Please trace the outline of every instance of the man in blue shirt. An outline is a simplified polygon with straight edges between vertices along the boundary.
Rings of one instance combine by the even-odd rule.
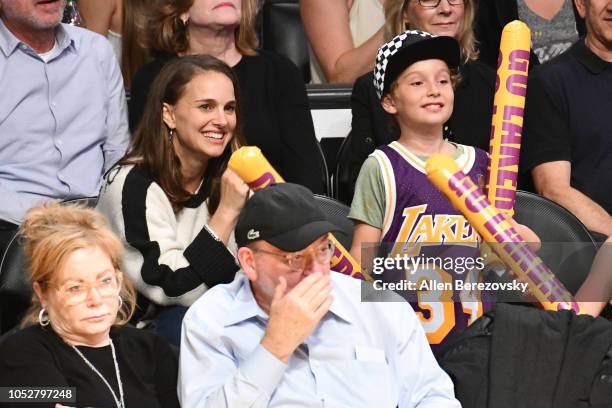
[[[182,406],[195,407],[411,407],[430,408],[461,407],[454,397],[453,383],[437,364],[416,315],[407,303],[361,303],[360,281],[338,273],[330,273],[329,267],[334,247],[327,234],[337,228],[328,222],[308,189],[299,185],[284,183],[269,186],[254,194],[242,210],[235,231],[239,259],[243,270],[232,283],[211,288],[189,309],[183,323],[179,377],[179,394]]]
[[[60,24],[66,0],[45,1],[25,0],[0,0],[0,149],[0,254],[27,210],[42,201],[98,195],[101,177],[125,152],[129,139],[125,97],[121,74],[111,46],[105,38],[87,30]]]

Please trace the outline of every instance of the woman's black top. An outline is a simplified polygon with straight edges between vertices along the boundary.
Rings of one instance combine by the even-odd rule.
[[[19,331],[5,339],[0,345],[0,387],[18,388],[23,387],[76,387],[76,402],[65,402],[61,404],[73,407],[117,407],[112,394],[102,380],[86,363],[71,346],[67,344],[48,326],[43,328],[37,324]],[[110,335],[115,347],[126,407],[159,408],[179,407],[177,392],[178,355],[164,339],[149,331],[124,326],[112,328]],[[78,346],[83,355],[89,360],[104,377],[119,398],[119,389],[110,345],[97,348]],[[36,404],[17,402],[15,403],[0,403],[0,407],[27,406],[54,407],[56,403]]]

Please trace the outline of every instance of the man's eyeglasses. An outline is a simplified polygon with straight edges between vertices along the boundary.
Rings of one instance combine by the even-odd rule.
[[[118,295],[121,289],[120,280],[120,272],[106,275],[94,283],[90,284],[82,282],[69,281],[57,286],[49,284],[51,286],[55,286],[58,291],[65,297],[69,305],[77,305],[86,301],[92,289],[95,289],[101,297],[113,297]]]
[[[335,249],[334,241],[328,240],[328,241],[308,252],[290,253],[288,254],[269,251],[257,248],[250,248],[255,252],[259,252],[275,256],[283,260],[283,262],[293,270],[299,272],[305,270],[309,259],[310,258],[322,265],[330,263],[332,257]],[[310,253],[310,257],[306,255]]]
[[[417,0],[420,6],[424,8],[435,8],[444,0]],[[452,6],[459,5],[463,5],[465,2],[465,0],[445,0]]]

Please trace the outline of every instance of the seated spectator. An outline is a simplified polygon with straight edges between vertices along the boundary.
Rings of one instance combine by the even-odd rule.
[[[543,63],[567,50],[577,39],[585,34],[584,20],[580,17],[577,10],[573,5],[573,0],[487,0],[478,2],[475,28],[480,60],[496,70],[502,31],[506,24],[514,20],[524,21],[531,29],[532,53],[530,60],[530,68],[538,64]]]
[[[226,166],[231,153],[242,144],[239,117],[240,109],[237,78],[231,68],[216,58],[208,56],[190,56],[174,60],[164,67],[154,82],[143,118],[143,126],[139,127],[128,153],[106,176],[97,207],[109,218],[112,227],[120,236],[127,248],[123,270],[132,279],[136,288],[148,301],[141,304],[144,311],[148,302],[153,306],[147,315],[139,319],[154,320],[150,327],[178,345],[180,338],[180,324],[187,307],[209,288],[217,284],[230,282],[239,268],[232,253],[235,248],[232,232],[239,213],[246,199],[249,187]]]
[[[24,328],[4,339],[0,347],[0,386],[15,389],[26,387],[45,389],[52,387],[73,387],[73,402],[64,402],[65,405],[84,407],[179,407],[176,390],[178,364],[176,355],[165,341],[152,333],[125,326],[134,310],[135,294],[133,287],[120,270],[123,248],[120,240],[108,227],[103,216],[94,210],[54,203],[34,208],[27,213],[20,230],[25,240],[25,250],[29,267],[29,280],[34,292],[30,309],[23,322]],[[22,405],[54,407],[56,403],[34,404],[30,402]]]
[[[123,6],[124,0],[78,0],[78,9],[83,21],[83,27],[98,33],[106,37],[112,45],[118,60],[121,61],[122,38],[123,24]],[[130,2],[130,0],[125,1]]]
[[[387,0],[385,8],[386,17],[385,30],[386,41],[405,31],[406,27],[427,32],[436,35],[453,37],[459,42],[461,51],[459,71],[461,80],[456,84],[454,109],[450,118],[444,127],[445,132],[444,137],[455,142],[476,147],[488,151],[489,145],[495,78],[495,71],[477,60],[473,30],[474,0],[416,0],[407,2],[403,0]],[[350,155],[345,165],[346,173],[341,174],[339,179],[341,195],[344,201],[350,202],[359,170],[365,159],[377,146],[389,143],[399,138],[400,131],[392,116],[383,110],[373,84],[374,80],[373,73],[368,73],[357,80],[354,86],[351,100],[352,120],[349,149]]]
[[[612,106],[612,3],[605,0],[575,0],[578,11],[586,21],[587,37],[579,40],[570,49],[532,72],[528,86],[524,128],[521,170],[531,172],[537,192],[565,207],[582,221],[588,229],[599,234],[598,239],[603,241],[612,234],[612,193],[609,187],[608,177],[612,172],[612,141],[608,119]]]
[[[30,0],[0,0],[0,87],[3,91],[0,102],[0,194],[2,201],[0,208],[0,255],[14,233],[27,209],[42,201],[66,199],[97,195],[102,176],[125,152],[129,139],[124,90],[120,71],[111,47],[105,39],[84,29],[60,24],[65,2],[34,2]]]
[[[141,69],[134,79],[130,115],[130,128],[134,131],[138,125],[151,83],[161,69],[172,57],[199,54],[208,54],[219,58],[234,69],[239,80],[242,98],[243,128],[247,144],[258,146],[269,161],[285,180],[301,184],[319,193],[323,192],[322,165],[304,84],[300,73],[296,66],[285,57],[259,49],[254,25],[258,7],[258,0],[233,0],[222,2],[215,2],[208,0],[183,0],[170,2],[153,10],[154,15],[149,23],[149,47],[159,57]]]
[[[337,228],[327,221],[310,191],[299,185],[284,183],[269,186],[255,193],[243,209],[236,227],[236,240],[239,246],[238,255],[243,271],[231,284],[218,286],[209,291],[190,308],[183,325],[183,344],[180,357],[179,392],[181,404],[186,407],[294,407],[317,406],[368,407],[460,407],[453,394],[453,384],[434,359],[414,312],[403,302],[387,303],[361,302],[361,281],[329,270],[334,247],[327,234]]]
[[[372,70],[376,51],[383,41],[384,10],[385,0],[300,0],[300,11],[304,27],[310,46],[311,83],[352,83],[360,76]]]

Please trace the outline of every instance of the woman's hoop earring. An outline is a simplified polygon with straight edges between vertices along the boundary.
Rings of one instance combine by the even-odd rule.
[[[118,297],[119,311],[122,307],[124,302],[123,301],[122,297],[119,294]]]
[[[177,16],[176,19],[180,26],[181,25],[184,29],[189,23],[189,18],[182,18],[179,16]]]
[[[44,327],[49,325],[50,321],[48,315],[45,308],[43,307],[40,311],[38,317],[38,319],[40,326]]]

